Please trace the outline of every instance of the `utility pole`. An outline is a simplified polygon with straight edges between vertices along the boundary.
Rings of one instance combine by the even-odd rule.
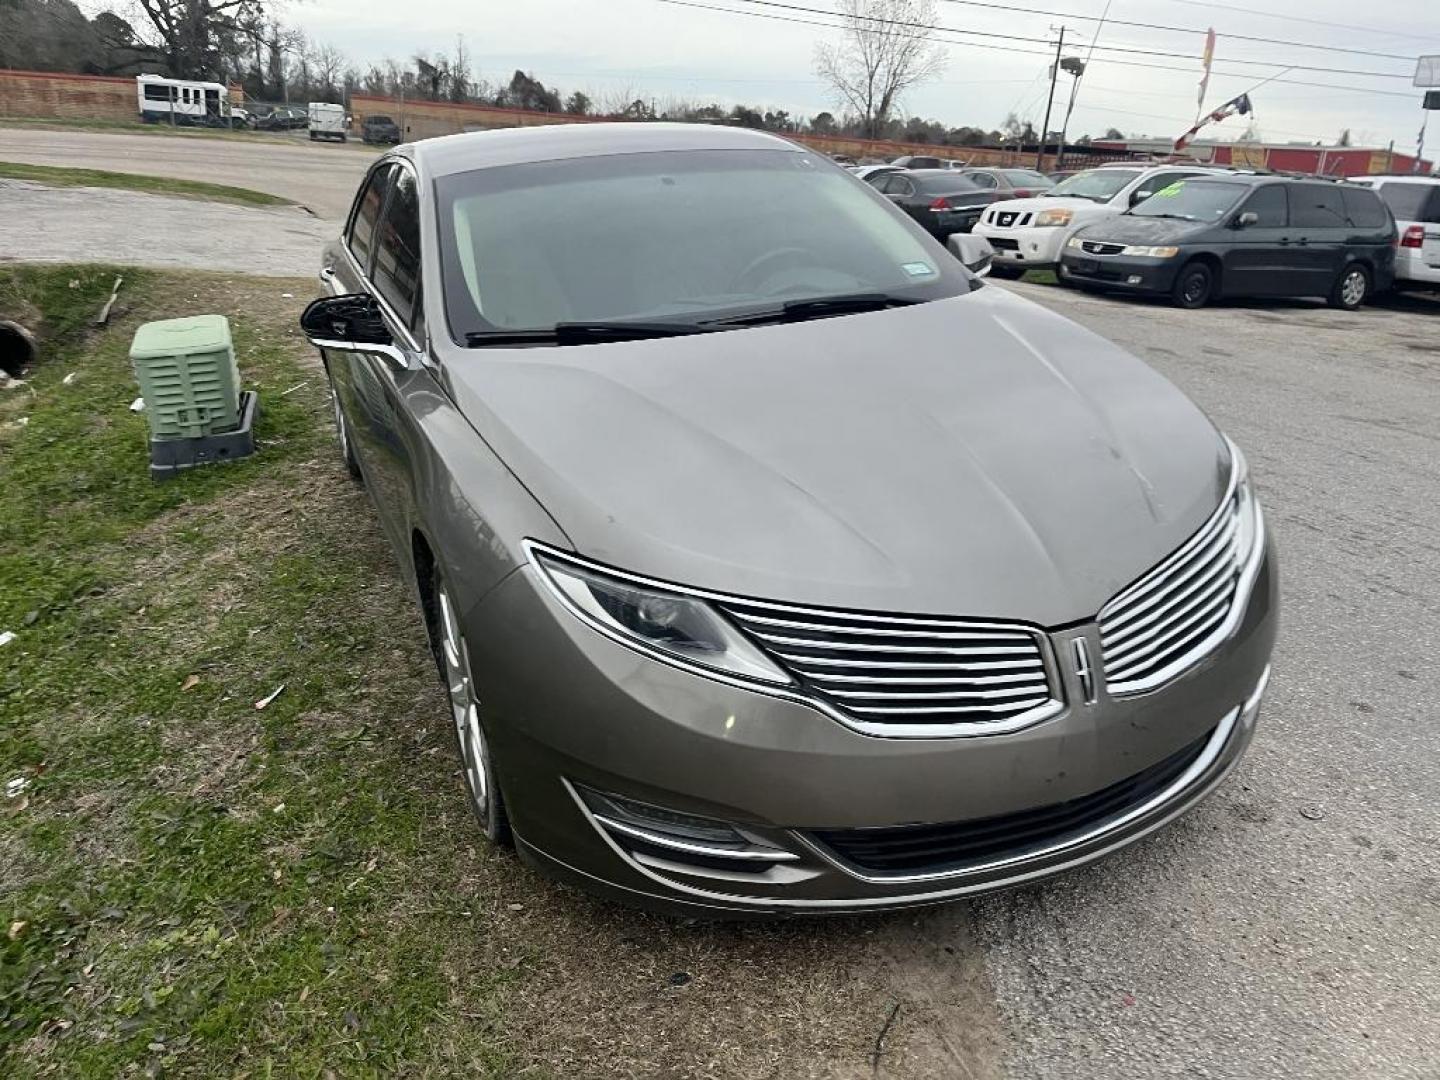
[[[1057,45],[1055,62],[1052,68],[1050,86],[1044,120],[1038,143],[1035,170],[1043,172],[1043,157],[1051,114],[1054,94],[1060,68],[1060,63],[1066,29],[1063,25],[1059,28],[1059,37]]]

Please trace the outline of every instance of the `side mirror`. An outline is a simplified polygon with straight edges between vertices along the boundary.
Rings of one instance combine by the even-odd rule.
[[[995,250],[986,238],[972,234],[954,233],[947,238],[946,245],[951,254],[976,276],[984,277],[989,275]]]
[[[1155,193],[1150,189],[1141,189],[1133,193],[1130,199],[1130,205],[1133,207],[1138,205],[1150,197]]]
[[[1239,229],[1247,228],[1256,225],[1259,221],[1259,217],[1258,213],[1251,211],[1245,211],[1238,215],[1235,221],[1235,227]]]
[[[300,326],[311,344],[318,348],[382,356],[401,369],[408,369],[411,365],[405,353],[395,345],[393,337],[385,323],[378,301],[368,294],[348,294],[318,299],[310,303],[300,317]]]

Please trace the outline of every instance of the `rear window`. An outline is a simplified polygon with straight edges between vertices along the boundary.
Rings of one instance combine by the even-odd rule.
[[[916,183],[919,190],[928,194],[943,194],[955,192],[972,192],[980,189],[974,179],[966,174],[957,174],[916,177]]]
[[[1342,227],[1347,224],[1347,216],[1341,188],[1328,184],[1295,184],[1290,187],[1291,220],[1292,226],[1304,228],[1329,228]]]
[[[366,122],[375,125],[389,125],[395,123],[389,116],[379,115],[375,115],[368,118]]]
[[[1378,187],[1380,198],[1386,203],[1397,220],[1416,222],[1436,222],[1440,220],[1435,192],[1440,191],[1440,186],[1405,182],[1386,182]]]
[[[1020,186],[1035,186],[1050,187],[1054,183],[1048,176],[1032,170],[1010,169],[1001,170],[1001,174],[1013,184]]]
[[[1353,226],[1364,228],[1381,228],[1388,225],[1388,215],[1379,198],[1369,189],[1357,188],[1343,188],[1341,192],[1348,219]]]

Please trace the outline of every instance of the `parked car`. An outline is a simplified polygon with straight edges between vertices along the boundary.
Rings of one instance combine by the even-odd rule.
[[[465,785],[482,831],[548,872],[633,903],[698,914],[815,913],[921,905],[1023,883],[1101,858],[1181,816],[1223,780],[1249,743],[1268,676],[1277,616],[1277,574],[1242,453],[1177,388],[1115,345],[1020,297],[981,284],[929,234],[818,154],[766,133],[708,125],[598,124],[519,128],[425,141],[388,151],[368,170],[343,233],[323,254],[327,292],[301,318],[330,378],[343,461],[367,486],[418,602],[449,700]]]
[[[334,139],[343,142],[347,141],[347,132],[349,120],[344,106],[336,103],[318,102],[310,102],[308,106],[308,133],[311,141]]]
[[[230,112],[230,127],[237,129],[254,129],[257,124],[257,119],[252,113],[240,106],[232,106]]]
[[[971,231],[985,206],[995,201],[999,197],[995,191],[982,188],[969,178],[968,174],[944,169],[931,170],[907,170],[868,177],[868,182],[917,221],[931,234],[942,239],[954,233],[965,233]]]
[[[906,155],[892,159],[891,164],[906,169],[941,169],[946,167],[947,159],[932,155]]]
[[[885,164],[883,165],[862,165],[850,167],[851,171],[860,179],[873,183],[873,178],[889,173],[905,171],[899,166]]]
[[[403,141],[400,126],[389,115],[374,114],[365,117],[361,125],[362,141],[367,144],[394,145]]]
[[[1396,221],[1398,241],[1395,264],[1396,287],[1440,286],[1440,178],[1410,174],[1358,177],[1354,183],[1373,188],[1388,207]]]
[[[996,190],[1003,199],[1015,199],[1035,197],[1052,189],[1056,184],[1042,173],[1033,170],[1014,168],[966,168],[963,173],[982,187]]]
[[[1069,283],[1170,296],[1180,307],[1197,308],[1218,297],[1325,297],[1331,306],[1355,310],[1375,291],[1388,289],[1393,282],[1395,225],[1388,209],[1371,189],[1320,180],[1287,179],[1279,176],[1205,176],[1175,181],[1126,213],[1084,228],[1068,241],[1059,272]]]
[[[1033,199],[1012,200],[985,212],[974,231],[988,239],[996,251],[992,272],[996,277],[1017,277],[1031,269],[1056,269],[1069,238],[1081,227],[1117,215],[1142,202],[1156,191],[1186,177],[1224,174],[1227,170],[1169,165],[1155,167],[1135,164],[1101,166],[1075,175]]]
[[[303,129],[308,127],[309,119],[307,111],[297,106],[275,106],[265,115],[260,118],[257,125],[261,130],[276,131]]]

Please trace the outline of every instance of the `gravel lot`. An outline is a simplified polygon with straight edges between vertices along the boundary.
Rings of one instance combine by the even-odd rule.
[[[337,222],[315,218],[298,207],[260,208],[131,191],[77,187],[57,189],[28,181],[0,179],[0,203],[7,211],[0,215],[0,261],[55,262],[95,261],[156,267],[216,270],[282,277],[313,277],[318,270],[320,248],[340,231]]]
[[[1435,1078],[1440,1074],[1440,761],[1435,751],[1440,696],[1440,380],[1440,302],[1405,297],[1351,315],[1304,302],[1230,305],[1195,312],[1083,295],[1055,287],[996,283],[1062,312],[1140,355],[1183,387],[1246,449],[1282,560],[1283,630],[1260,732],[1237,776],[1183,823],[1096,868],[1000,897],[834,928],[837,961],[857,931],[868,940],[853,978],[900,1005],[874,1074],[900,1077],[1129,1078]],[[169,174],[253,187],[299,199],[331,218],[341,217],[368,157],[348,150],[210,140],[27,131],[6,133],[6,159]],[[210,267],[241,269],[258,247],[251,223],[276,212],[182,202],[192,226],[159,229],[121,204],[105,209],[93,192],[70,191],[84,215],[41,200],[0,224],[0,253],[14,258],[207,259]],[[287,217],[274,242],[301,261],[272,273],[313,274],[319,241],[335,223]],[[146,221],[146,232],[94,240],[97,221]],[[19,223],[38,216],[41,241],[21,255],[12,240]],[[80,254],[45,247],[69,230],[92,240]],[[833,1063],[814,1061],[814,1075],[853,1075]],[[5,205],[40,195],[6,186]],[[201,232],[213,232],[217,248],[192,248]],[[106,192],[105,198],[173,200]]]

